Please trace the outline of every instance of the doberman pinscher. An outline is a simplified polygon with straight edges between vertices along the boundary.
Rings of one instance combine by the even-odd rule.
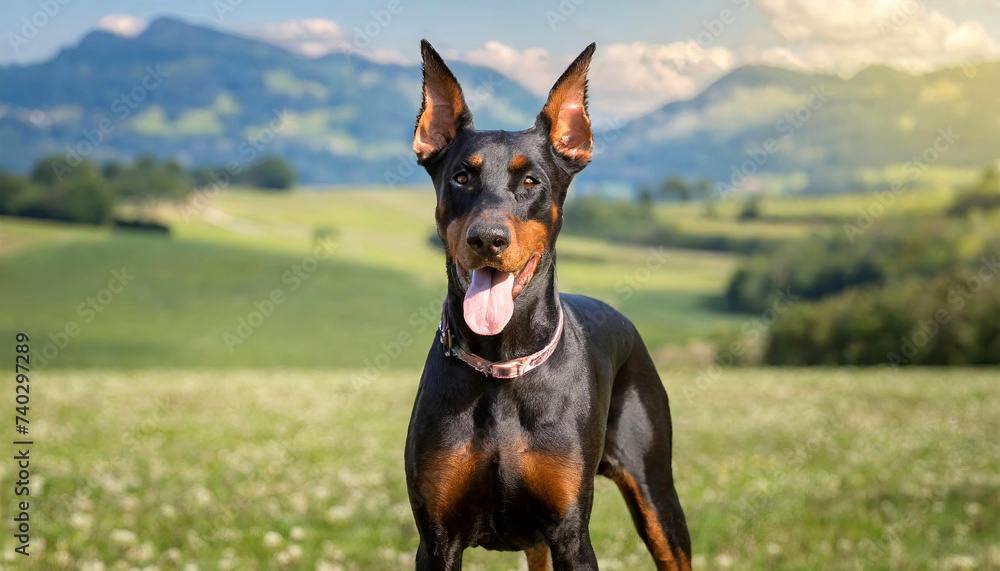
[[[408,491],[420,538],[416,559],[417,569],[459,569],[465,547],[526,551],[529,569],[597,569],[597,562],[588,531],[596,473],[612,478],[623,495],[639,533],[660,569],[689,569],[691,540],[674,486],[671,467],[672,432],[668,398],[646,347],[631,322],[605,303],[586,297],[559,293],[555,273],[555,242],[562,224],[562,208],[571,179],[589,163],[594,140],[587,111],[587,71],[596,46],[590,45],[559,78],[532,127],[521,132],[477,131],[457,80],[431,45],[423,41],[423,97],[412,148],[435,186],[437,231],[445,249],[448,285],[439,334],[429,352],[412,412],[404,453]]]

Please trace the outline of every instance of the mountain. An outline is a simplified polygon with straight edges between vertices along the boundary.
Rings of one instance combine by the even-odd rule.
[[[316,59],[303,58],[261,41],[236,36],[172,19],[158,19],[132,40],[95,30],[74,47],[60,52],[54,59],[33,65],[0,67],[0,167],[24,171],[42,154],[74,155],[65,146],[96,160],[123,159],[147,152],[162,157],[177,157],[187,165],[245,165],[261,153],[277,153],[290,160],[306,183],[387,182],[424,182],[415,173],[410,143],[420,96],[420,67],[379,64],[354,55],[332,54]],[[452,68],[464,87],[480,128],[522,129],[531,124],[543,101],[492,69],[457,63]]]
[[[278,153],[292,162],[305,183],[389,183],[424,182],[409,149],[420,93],[420,67],[383,64],[339,53],[308,60],[272,45],[172,19],[158,19],[134,39],[96,31],[44,63],[0,68],[0,167],[24,171],[42,154],[84,155],[100,161],[150,153],[162,157],[176,157],[189,166],[230,164],[240,169],[262,153]],[[850,189],[871,176],[871,170],[914,162],[979,169],[1000,156],[997,133],[1000,128],[1000,63],[989,63],[914,76],[884,67],[869,67],[849,79],[764,67],[737,68],[690,100],[676,102],[609,131],[595,123],[597,146],[593,163],[578,177],[582,188],[612,183],[654,184],[670,174],[739,183],[743,175],[795,181],[798,188],[817,193]],[[462,83],[479,128],[523,129],[530,125],[544,102],[495,70],[454,62],[451,66]],[[958,135],[944,149],[933,149],[942,132]]]
[[[979,169],[1000,158],[1000,90],[1000,63],[988,63],[969,68],[947,69],[918,77],[885,67],[869,67],[849,79],[825,75],[812,75],[765,67],[746,67],[734,70],[691,100],[673,103],[625,125],[607,137],[614,140],[588,169],[593,180],[623,180],[635,183],[653,183],[673,174],[733,183],[746,176],[799,176],[806,191],[827,192],[863,187],[871,169],[914,163],[901,177],[903,182],[930,164]]]

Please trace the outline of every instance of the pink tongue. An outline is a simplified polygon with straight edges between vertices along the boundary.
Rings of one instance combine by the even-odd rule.
[[[464,300],[464,314],[466,322],[472,331],[480,335],[495,335],[501,332],[511,318],[513,311],[512,289],[514,282],[515,274],[511,272],[504,272],[488,267],[472,271],[472,279]]]

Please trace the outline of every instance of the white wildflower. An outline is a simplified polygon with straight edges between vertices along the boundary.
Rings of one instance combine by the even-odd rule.
[[[137,543],[138,539],[135,533],[131,531],[123,529],[113,529],[110,533],[110,538],[112,542],[120,546],[127,547],[133,546]]]
[[[205,487],[198,486],[193,488],[191,492],[192,499],[194,500],[195,505],[204,506],[208,505],[212,500],[212,495]]]
[[[281,545],[283,541],[283,537],[278,532],[272,531],[268,531],[263,538],[263,544],[267,547],[272,549],[277,547]]]
[[[173,547],[164,552],[164,558],[168,561],[175,564],[179,564],[183,558],[183,554],[177,547]]]
[[[93,522],[93,518],[90,514],[77,512],[71,515],[69,524],[75,529],[83,531],[89,530]]]
[[[53,558],[56,564],[60,567],[65,567],[67,568],[73,565],[73,558],[70,553],[64,550],[60,550],[54,553]]]
[[[329,509],[326,514],[326,518],[329,522],[334,523],[348,519],[353,513],[353,509],[348,506],[342,505],[334,506]]]

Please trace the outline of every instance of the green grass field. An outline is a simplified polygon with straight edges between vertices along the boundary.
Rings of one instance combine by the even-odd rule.
[[[0,360],[8,368],[15,331],[30,331],[34,365],[32,393],[34,569],[411,569],[416,539],[403,484],[402,443],[421,364],[432,341],[444,287],[443,256],[433,236],[433,193],[424,188],[393,192],[359,189],[285,195],[228,192],[193,210],[162,208],[174,232],[169,239],[37,221],[0,218],[0,337],[10,343]],[[685,347],[698,346],[754,317],[721,313],[714,302],[739,258],[729,254],[643,248],[562,235],[559,246],[559,288],[608,300],[634,320],[657,359],[674,408],[675,473],[693,536],[698,569],[1000,569],[1000,371],[983,370],[729,370],[705,383],[705,369],[679,367]],[[684,231],[797,240],[821,222],[802,218],[809,211],[825,218],[847,215],[866,197],[766,201],[763,220],[739,224],[724,204],[717,219],[699,219],[691,205],[662,205],[656,215],[683,219]],[[591,530],[603,569],[652,568],[613,484],[600,479]],[[514,569],[524,565],[521,555],[468,551],[466,569]],[[25,568],[12,552],[9,493],[4,492],[0,570]],[[914,194],[899,211],[922,211],[937,198]],[[14,474],[10,460],[0,462],[0,489],[11,490]],[[332,233],[331,246],[315,261],[317,230]],[[282,300],[269,311],[263,303],[277,289]],[[3,394],[12,394],[12,375],[0,379]],[[0,425],[12,424],[11,409],[3,408]],[[111,281],[124,270],[128,285]]]
[[[392,372],[361,388],[352,382],[353,372],[165,370],[123,372],[56,371],[36,376],[34,382],[35,526],[37,569],[181,569],[191,562],[201,569],[411,569],[416,540],[403,481],[402,442],[419,371]],[[995,372],[968,370],[938,371],[733,370],[707,384],[697,385],[698,370],[665,370],[663,377],[672,398],[675,432],[675,474],[692,533],[696,569],[963,569],[1000,567],[1000,405]],[[591,532],[603,569],[653,568],[613,484],[599,477]],[[522,555],[469,550],[465,569],[517,569]],[[0,462],[0,477],[6,490],[12,476],[10,462]]]

